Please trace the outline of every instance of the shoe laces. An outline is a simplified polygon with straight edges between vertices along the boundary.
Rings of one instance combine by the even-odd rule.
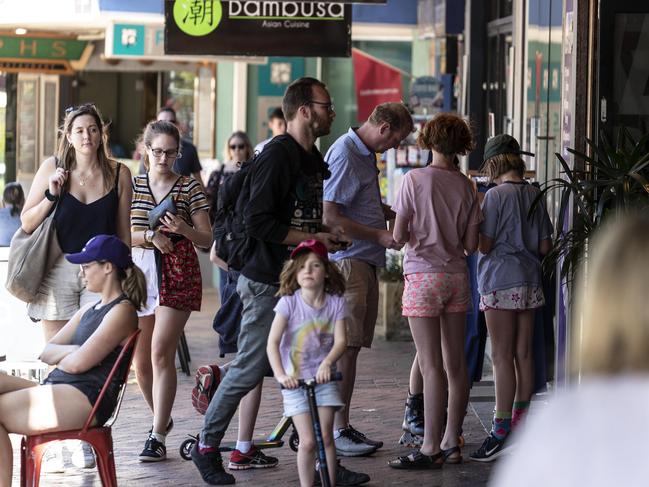
[[[365,434],[361,432],[356,429],[350,424],[348,427],[349,430],[355,435],[360,438],[367,438]]]
[[[346,438],[350,440],[354,443],[363,443],[363,441],[356,435],[354,430],[352,428],[348,427],[340,431],[340,436]]]

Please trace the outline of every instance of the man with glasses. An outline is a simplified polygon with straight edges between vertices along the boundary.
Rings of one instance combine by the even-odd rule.
[[[385,266],[385,249],[398,249],[402,246],[396,243],[386,225],[386,221],[396,216],[381,200],[376,162],[376,154],[399,146],[400,142],[413,130],[412,116],[402,103],[384,103],[375,108],[367,121],[359,128],[351,128],[333,143],[325,157],[332,175],[324,184],[324,224],[334,227],[342,227],[346,235],[354,241],[348,249],[329,256],[339,267],[346,280],[346,298],[349,315],[347,321],[347,350],[338,362],[338,369],[342,373],[341,394],[346,407],[336,412],[334,427],[334,435],[338,456],[358,456],[370,454],[382,446],[384,442],[372,440],[351,426],[349,417],[351,400],[355,382],[357,357],[361,347],[371,347],[378,310],[378,291],[377,268]]]
[[[335,115],[329,94],[324,84],[313,78],[300,78],[289,85],[283,99],[283,109],[287,122],[287,134],[275,137],[255,160],[247,177],[250,181],[250,195],[245,209],[246,233],[256,240],[238,279],[237,290],[243,303],[237,354],[210,403],[199,439],[190,454],[205,483],[213,485],[234,484],[234,476],[224,471],[219,446],[242,397],[259,384],[270,368],[266,352],[267,341],[274,315],[274,308],[278,301],[279,277],[283,264],[290,256],[290,251],[303,240],[315,238],[323,243],[331,253],[338,250],[345,244],[343,236],[325,232],[322,223],[322,188],[324,178],[328,176],[326,164],[314,144],[317,138],[329,133]],[[237,470],[274,467],[278,460],[265,455],[252,444],[246,452],[235,450],[230,457],[229,468]],[[357,485],[369,481],[369,476],[352,472],[338,466],[336,485]]]
[[[187,137],[181,137],[180,151],[180,155],[175,161],[172,168],[175,173],[183,176],[192,177],[198,181],[203,192],[205,192],[205,188],[202,179],[201,174],[202,168],[195,145]],[[157,121],[168,121],[174,124],[180,131],[180,126],[177,119],[176,112],[173,108],[164,106],[157,112]],[[140,164],[140,175],[146,172],[142,161]]]

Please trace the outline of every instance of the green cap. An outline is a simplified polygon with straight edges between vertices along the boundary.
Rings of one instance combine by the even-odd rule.
[[[488,140],[485,146],[484,153],[484,161],[485,161],[495,156],[509,153],[514,154],[534,156],[534,154],[530,152],[521,150],[519,143],[515,138],[507,134],[503,134],[492,137]]]

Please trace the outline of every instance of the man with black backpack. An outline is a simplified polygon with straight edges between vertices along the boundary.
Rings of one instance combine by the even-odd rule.
[[[328,175],[327,166],[314,144],[317,138],[329,133],[335,114],[330,96],[324,84],[313,78],[300,78],[287,87],[283,102],[283,109],[287,122],[287,134],[275,137],[253,161],[235,206],[243,208],[244,240],[249,239],[227,261],[231,264],[236,256],[243,256],[241,273],[236,287],[244,306],[236,356],[212,400],[206,413],[203,429],[191,455],[205,482],[212,485],[233,484],[235,478],[224,470],[219,446],[242,397],[260,383],[269,368],[266,346],[277,298],[279,276],[284,261],[288,259],[292,248],[305,239],[314,238],[320,241],[333,253],[348,244],[344,237],[323,231],[322,220],[322,201],[323,181]],[[248,452],[234,451],[230,461],[230,469],[267,468],[278,463],[252,446]],[[340,468],[340,472],[349,476],[337,485],[355,485],[368,481],[369,477]]]

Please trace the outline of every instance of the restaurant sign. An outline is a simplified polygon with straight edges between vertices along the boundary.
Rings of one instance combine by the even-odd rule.
[[[338,2],[254,1],[183,0],[165,0],[165,54],[197,55],[298,56],[347,57],[351,55],[351,6]]]

